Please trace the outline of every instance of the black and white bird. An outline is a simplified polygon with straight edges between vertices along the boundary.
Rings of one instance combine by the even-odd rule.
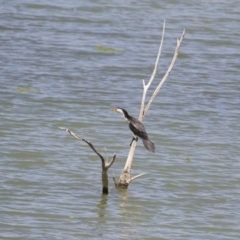
[[[125,109],[119,108],[112,108],[110,109],[116,112],[120,112],[119,113],[123,114],[124,119],[128,122],[130,130],[134,133],[135,136],[141,138],[146,149],[151,152],[155,152],[155,147],[154,145],[149,139],[144,126],[139,120],[129,115],[127,111]]]

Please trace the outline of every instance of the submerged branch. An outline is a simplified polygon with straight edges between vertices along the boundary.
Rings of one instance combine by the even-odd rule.
[[[67,128],[59,127],[60,129],[65,130],[72,136],[87,143],[94,152],[100,157],[102,165],[102,193],[104,194],[108,194],[108,170],[112,165],[114,162],[116,158],[116,154],[114,154],[110,162],[108,164],[108,157],[106,157],[106,159],[97,151],[91,142],[85,139],[68,129]]]

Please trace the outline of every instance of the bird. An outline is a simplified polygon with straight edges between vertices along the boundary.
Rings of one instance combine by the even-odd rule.
[[[141,138],[146,149],[151,152],[155,152],[155,145],[149,139],[144,126],[139,120],[129,115],[127,111],[126,110],[121,108],[115,107],[116,108],[111,108],[111,110],[122,114],[125,120],[128,122],[130,130],[132,131],[135,136]],[[136,138],[135,138],[136,140],[138,139]],[[130,145],[131,147],[131,144]]]

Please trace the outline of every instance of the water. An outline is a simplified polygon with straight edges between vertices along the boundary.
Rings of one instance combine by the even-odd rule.
[[[18,1],[2,1],[0,11],[0,73],[0,117],[1,121],[0,130],[0,239],[192,239],[240,239],[240,173],[240,134],[239,39],[240,9],[238,1],[99,1],[42,1],[38,3],[24,0]],[[110,178],[110,192],[108,196],[101,196],[101,183],[100,160],[84,142],[76,140],[57,127],[67,127],[93,142],[97,149],[103,153],[106,146],[110,158],[115,151],[118,157],[108,174],[118,177],[122,170],[128,153],[131,133],[119,114],[109,111],[111,107],[119,106],[128,110],[131,115],[138,116],[142,90],[142,79],[150,79],[161,36],[162,24],[166,18],[166,34],[158,73],[149,94],[153,91],[171,61],[177,38],[185,27],[186,35],[173,70],[151,107],[144,122],[149,135],[157,149],[156,154],[149,154],[139,142],[132,168],[133,175],[145,172],[144,176],[131,183],[128,190],[122,191],[115,189]],[[112,48],[125,51],[107,52],[106,48]]]

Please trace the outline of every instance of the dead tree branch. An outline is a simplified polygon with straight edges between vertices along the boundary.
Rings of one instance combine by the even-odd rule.
[[[163,26],[162,35],[159,48],[158,53],[155,64],[154,69],[147,85],[146,86],[144,79],[143,82],[143,94],[142,99],[140,112],[139,116],[139,120],[143,121],[143,117],[145,112],[144,106],[145,108],[145,100],[147,92],[149,88],[155,77],[157,70],[160,57],[162,49],[163,42],[164,38],[165,30],[165,21],[164,19]]]
[[[130,182],[139,177],[145,175],[145,173],[140,173],[142,174],[139,174],[135,176],[130,179]]]
[[[160,44],[153,72],[150,79],[146,85],[144,79],[143,82],[143,93],[140,112],[138,120],[142,122],[144,117],[145,117],[147,112],[149,109],[151,104],[155,98],[159,91],[161,87],[169,75],[173,67],[178,55],[179,49],[180,46],[184,37],[185,31],[185,29],[184,29],[180,39],[177,39],[177,45],[170,65],[167,71],[157,87],[154,92],[146,106],[145,105],[145,100],[147,92],[149,88],[155,77],[157,71],[159,59],[160,58],[163,42],[165,30],[165,22],[164,20],[163,26],[162,35]],[[119,182],[115,183],[116,186],[120,187],[127,188],[130,182],[138,177],[143,175],[144,174],[140,174],[136,176],[131,178],[131,167],[134,155],[137,142],[136,140],[133,140],[132,144],[129,151],[128,158],[127,158],[125,166],[121,175],[120,174]]]
[[[88,144],[91,149],[100,157],[102,165],[102,193],[104,194],[108,194],[108,170],[112,165],[114,162],[116,158],[116,154],[114,154],[110,162],[108,162],[108,157],[106,157],[106,159],[97,151],[91,142],[87,140],[76,134],[70,130],[66,128],[60,127],[58,128],[65,130],[69,133],[69,134],[78,139],[83,141]]]
[[[146,106],[143,113],[142,118],[144,118],[153,101],[160,90],[160,89],[172,70],[178,55],[180,46],[184,37],[185,33],[185,29],[184,29],[180,39],[177,39],[177,45],[175,49],[174,55],[172,59],[171,63],[167,71],[157,87],[154,92]],[[144,88],[145,90],[145,84],[143,79]],[[147,86],[149,84],[148,82]]]

